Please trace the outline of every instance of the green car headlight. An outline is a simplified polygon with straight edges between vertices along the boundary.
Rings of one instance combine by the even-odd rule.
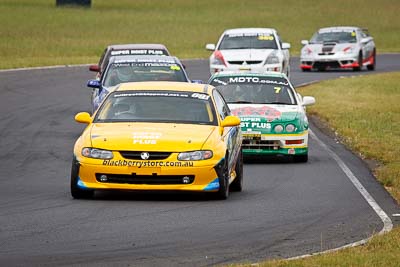
[[[178,160],[185,161],[193,161],[210,159],[213,155],[213,152],[209,150],[200,150],[198,151],[182,152],[178,154]]]
[[[282,125],[279,124],[274,127],[274,131],[277,133],[281,133],[283,130],[284,129]]]
[[[296,128],[295,125],[291,124],[287,124],[285,128],[286,132],[290,132],[288,133],[294,132]]]
[[[98,149],[94,148],[85,147],[84,149],[83,147],[81,154],[85,157],[99,159],[111,159],[113,158],[113,154],[111,151]]]

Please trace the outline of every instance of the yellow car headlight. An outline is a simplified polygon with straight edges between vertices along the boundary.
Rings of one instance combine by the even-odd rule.
[[[182,152],[178,154],[178,160],[185,161],[189,161],[204,160],[209,159],[213,156],[213,152],[209,150],[200,150],[198,151]]]
[[[98,149],[94,148],[85,147],[84,149],[83,147],[81,154],[85,157],[99,159],[111,159],[113,158],[113,154],[111,151]]]

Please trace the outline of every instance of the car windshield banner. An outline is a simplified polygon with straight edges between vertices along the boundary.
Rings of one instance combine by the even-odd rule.
[[[111,55],[113,56],[120,55],[167,55],[167,54],[164,50],[156,49],[126,49],[122,50],[115,50],[111,51]]]
[[[282,78],[276,77],[267,77],[247,76],[228,76],[224,77],[218,77],[214,79],[211,81],[211,85],[215,86],[231,84],[265,84],[278,85],[289,86],[289,84],[287,80]]]
[[[174,60],[152,59],[147,58],[145,59],[134,59],[126,60],[122,59],[120,60],[116,60],[113,64],[114,67],[121,67],[134,66],[155,67],[170,67],[171,70],[179,71],[181,68]]]

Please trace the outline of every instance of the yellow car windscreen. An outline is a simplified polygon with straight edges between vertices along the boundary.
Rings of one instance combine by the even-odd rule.
[[[95,122],[160,122],[183,123],[213,125],[217,125],[216,114],[211,100],[208,94],[189,92],[161,91],[125,91],[123,92],[115,92],[109,95],[100,108],[95,118]]]

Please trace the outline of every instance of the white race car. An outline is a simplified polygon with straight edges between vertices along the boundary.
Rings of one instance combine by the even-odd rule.
[[[217,44],[207,44],[205,49],[214,51],[210,57],[210,73],[213,74],[222,71],[234,71],[259,72],[263,73],[269,71],[282,72],[288,76],[290,71],[289,64],[290,55],[289,53],[290,43],[283,43],[280,37],[275,29],[267,28],[239,28],[226,30],[221,36]]]
[[[368,70],[375,70],[376,62],[376,48],[372,37],[369,35],[367,30],[356,27],[331,27],[319,29],[313,36],[310,41],[302,40],[301,42],[304,46],[301,51],[300,64],[300,68],[304,71],[309,71],[312,69],[323,71],[329,68],[340,69],[351,69],[355,71],[361,70],[363,66],[366,66]]]

